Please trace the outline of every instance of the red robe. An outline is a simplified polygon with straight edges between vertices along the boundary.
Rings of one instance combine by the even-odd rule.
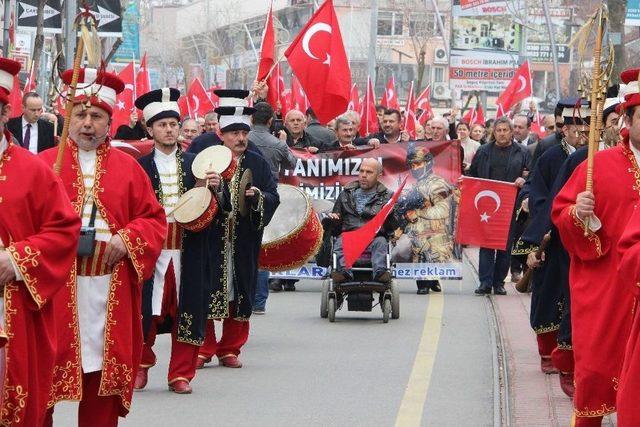
[[[638,303],[640,298],[640,212],[636,208],[631,218],[620,241],[618,248],[619,255],[621,259],[619,265],[619,276],[621,281],[634,296],[634,304],[632,326],[625,353],[624,362],[620,378],[617,400],[618,413],[617,418],[619,427],[640,426],[640,401],[639,397],[640,389],[640,316]]]
[[[571,294],[571,311],[573,342],[575,357],[575,386],[574,405],[576,415],[580,417],[596,417],[605,415],[616,411],[616,398],[625,345],[629,334],[633,299],[625,283],[617,278],[619,256],[617,250],[617,245],[636,204],[640,199],[640,170],[633,154],[627,145],[621,144],[613,148],[597,153],[594,161],[593,188],[595,199],[595,214],[600,220],[603,226],[596,232],[589,231],[588,236],[584,235],[585,225],[576,217],[575,202],[578,193],[585,191],[587,162],[583,162],[574,172],[553,202],[552,219],[559,231],[563,243],[571,258],[569,279]]]
[[[65,309],[67,314],[72,314],[70,307],[70,294],[75,286],[75,255],[81,221],[73,211],[62,185],[45,163],[25,149],[10,143],[0,159],[0,237],[24,280],[10,282],[5,286],[4,295],[6,346],[6,375],[3,387],[3,402],[0,412],[0,425],[38,426],[42,424],[47,408],[62,399],[79,397],[80,384],[79,343],[76,326],[61,319],[66,315],[57,308]],[[56,357],[56,349],[65,349],[65,357]],[[56,360],[61,363],[54,367]]]
[[[166,235],[166,217],[163,209],[156,199],[148,177],[133,157],[110,146],[108,141],[97,148],[95,184],[93,188],[94,198],[102,216],[107,223],[112,234],[120,234],[127,248],[128,255],[116,265],[111,275],[110,287],[105,328],[103,368],[99,396],[118,395],[121,400],[121,415],[125,416],[130,408],[133,386],[142,351],[141,297],[142,281],[151,277]],[[85,192],[78,159],[78,146],[70,139],[64,155],[60,176],[77,214],[81,214]],[[53,165],[57,154],[57,147],[40,153],[48,165]]]

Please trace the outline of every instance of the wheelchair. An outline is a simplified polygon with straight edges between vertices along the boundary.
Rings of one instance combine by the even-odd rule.
[[[371,262],[371,253],[367,251],[353,264],[352,270],[354,279],[346,282],[336,283],[331,279],[331,271],[336,269],[337,263],[336,255],[332,253],[332,261],[328,277],[323,283],[322,287],[320,313],[321,318],[328,318],[330,322],[335,322],[336,312],[346,306],[348,311],[371,312],[376,305],[380,305],[383,316],[383,323],[388,323],[389,319],[398,319],[400,315],[399,289],[393,275],[389,283],[376,282],[372,280],[373,269]],[[389,252],[386,257],[387,269],[392,272]]]

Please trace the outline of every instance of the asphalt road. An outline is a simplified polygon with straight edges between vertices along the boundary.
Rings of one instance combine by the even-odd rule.
[[[475,297],[471,271],[465,273],[466,280],[442,282],[444,293],[425,296],[416,295],[415,282],[401,281],[401,318],[383,325],[379,306],[370,313],[338,312],[335,324],[319,317],[320,282],[309,281],[298,283],[298,292],[270,294],[266,315],[252,317],[250,338],[241,356],[244,367],[236,370],[220,367],[213,363],[199,371],[193,382],[194,394],[180,396],[169,392],[165,383],[170,343],[166,336],[159,336],[155,347],[160,362],[150,371],[150,381],[145,391],[135,393],[131,413],[120,425],[125,426],[329,426],[494,426],[494,388],[493,363],[488,304],[484,297]],[[54,418],[56,426],[75,426],[76,403],[57,405]]]

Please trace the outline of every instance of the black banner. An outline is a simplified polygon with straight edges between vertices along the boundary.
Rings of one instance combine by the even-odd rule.
[[[51,33],[61,33],[62,29],[62,21],[61,4],[60,0],[47,0],[44,10],[44,32]],[[34,31],[36,30],[37,15],[37,0],[22,0],[18,2],[17,26],[22,29],[30,29]]]
[[[89,0],[85,2],[98,21],[98,34],[107,37],[122,37],[122,10],[119,0]]]

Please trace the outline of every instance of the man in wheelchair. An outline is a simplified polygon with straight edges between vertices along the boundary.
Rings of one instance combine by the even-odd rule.
[[[344,187],[335,204],[332,212],[328,217],[334,221],[334,233],[340,236],[336,238],[333,251],[336,257],[337,264],[332,274],[333,283],[341,283],[352,281],[354,277],[351,271],[346,269],[343,252],[342,232],[358,229],[378,214],[384,205],[390,200],[393,195],[379,179],[383,169],[381,164],[376,158],[365,158],[361,163],[358,180],[348,184]],[[387,218],[383,226],[365,251],[371,252],[371,261],[373,273],[373,281],[384,283],[389,283],[391,279],[386,260],[389,245],[388,240],[398,226],[394,211]]]

